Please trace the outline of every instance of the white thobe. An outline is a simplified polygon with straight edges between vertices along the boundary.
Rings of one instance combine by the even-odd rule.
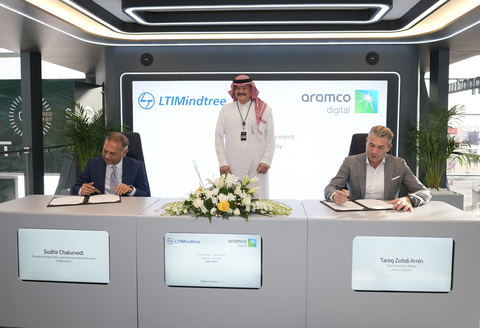
[[[274,129],[273,117],[269,106],[265,111],[269,116],[263,118],[267,121],[266,126],[260,138],[255,113],[255,102],[251,103],[250,111],[248,111],[250,101],[243,105],[234,102],[224,105],[220,111],[216,127],[215,143],[216,151],[220,167],[228,165],[233,174],[243,180],[248,173],[249,169],[253,167],[250,177],[258,176],[259,182],[254,184],[248,185],[252,187],[260,186],[260,190],[256,192],[255,197],[261,199],[269,199],[269,180],[268,182],[269,171],[265,174],[257,174],[256,169],[260,162],[267,164],[270,168],[275,150]],[[246,132],[246,141],[241,141],[241,132]],[[242,127],[242,116],[246,124]]]

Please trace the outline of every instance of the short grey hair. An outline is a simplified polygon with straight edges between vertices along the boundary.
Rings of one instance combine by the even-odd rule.
[[[393,132],[387,127],[380,125],[378,125],[371,128],[368,138],[371,134],[375,135],[380,138],[387,138],[390,146],[394,137],[394,136]]]
[[[105,143],[108,139],[108,141],[121,142],[122,144],[122,151],[123,151],[128,148],[129,144],[129,141],[127,137],[123,134],[119,132],[112,132],[108,133],[105,139]]]

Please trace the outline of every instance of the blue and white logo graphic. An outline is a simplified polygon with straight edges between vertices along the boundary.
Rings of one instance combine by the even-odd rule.
[[[174,243],[174,239],[172,238],[168,238],[167,240],[167,244],[170,245],[172,245]]]
[[[152,108],[155,103],[155,99],[153,95],[151,93],[147,92],[143,92],[139,97],[138,99],[138,103],[141,108],[145,110],[148,110]]]

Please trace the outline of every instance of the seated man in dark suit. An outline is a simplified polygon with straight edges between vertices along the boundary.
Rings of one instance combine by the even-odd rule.
[[[349,200],[364,199],[368,198],[375,199],[390,200],[389,203],[394,205],[393,209],[397,210],[410,211],[415,207],[425,204],[431,199],[431,194],[415,176],[402,158],[395,157],[386,153],[392,148],[393,133],[389,128],[379,125],[372,128],[366,140],[366,153],[350,156],[345,159],[337,174],[325,189],[324,194],[326,200],[333,201],[338,204],[342,204]],[[406,197],[397,198],[402,185],[409,192]]]
[[[102,194],[114,194],[132,196],[150,196],[150,192],[146,176],[144,164],[140,161],[127,157],[129,141],[122,133],[117,132],[113,132],[106,135],[102,156],[88,160],[87,164],[84,170],[80,175],[78,179],[71,189],[71,195],[89,195],[95,193],[96,189]]]

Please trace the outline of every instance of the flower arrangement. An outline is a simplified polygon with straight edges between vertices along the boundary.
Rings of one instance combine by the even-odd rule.
[[[279,202],[271,200],[255,199],[253,194],[261,187],[250,188],[249,185],[254,182],[258,181],[258,176],[250,179],[248,174],[241,182],[237,176],[230,174],[220,176],[220,177],[214,180],[206,179],[211,184],[207,187],[200,186],[194,193],[190,193],[188,199],[184,199],[180,201],[163,204],[162,209],[166,212],[161,215],[176,215],[191,214],[196,217],[202,216],[208,217],[211,222],[212,217],[227,219],[231,216],[239,216],[248,221],[248,217],[249,213],[255,213],[268,216],[273,215],[289,215],[291,212],[291,207]]]

